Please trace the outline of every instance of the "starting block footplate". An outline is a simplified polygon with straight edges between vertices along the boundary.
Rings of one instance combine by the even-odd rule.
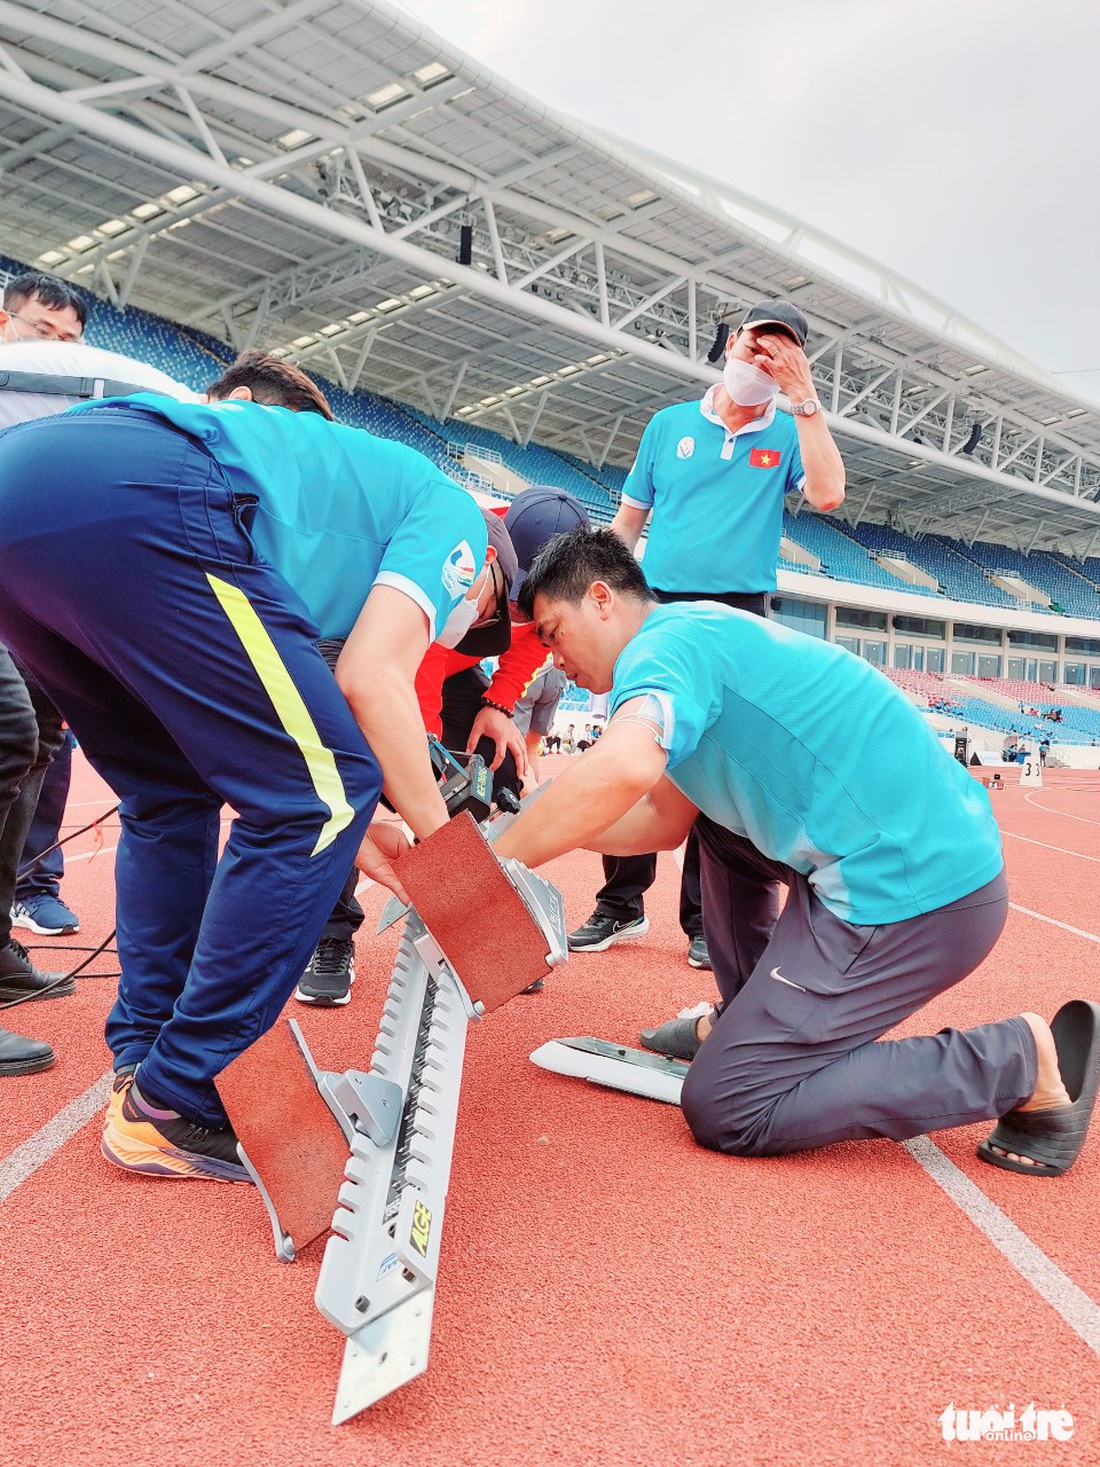
[[[529,1055],[533,1063],[548,1071],[582,1079],[595,1084],[670,1104],[679,1104],[683,1082],[689,1070],[689,1063],[587,1036],[548,1041]]]

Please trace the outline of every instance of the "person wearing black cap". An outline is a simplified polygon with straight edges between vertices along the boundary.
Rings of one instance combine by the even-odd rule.
[[[791,302],[769,299],[752,306],[727,342],[723,377],[697,401],[674,405],[656,413],[646,428],[611,529],[633,550],[650,520],[644,564],[647,579],[661,602],[711,600],[766,617],[770,592],[775,589],[785,494],[798,491],[817,511],[835,510],[844,499],[845,468],[823,416],[804,349],[809,330],[805,315]],[[648,931],[643,898],[656,877],[656,855],[604,858],[605,881],[589,921],[568,936],[571,950],[595,952]],[[701,907],[698,842],[692,834],[685,853],[679,917],[689,943],[688,960],[695,967],[710,967]],[[778,393],[786,394],[791,412],[776,411]]]

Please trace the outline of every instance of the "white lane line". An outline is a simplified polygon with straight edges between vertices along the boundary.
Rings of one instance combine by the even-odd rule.
[[[906,1150],[1008,1261],[1012,1266],[1063,1319],[1080,1339],[1096,1354],[1100,1356],[1100,1306],[1086,1293],[963,1172],[925,1135],[903,1143]]]
[[[69,864],[86,859],[92,859],[97,856],[110,854],[117,850],[117,845],[111,845],[113,846],[98,848],[94,850],[76,855],[66,856],[66,864]]]
[[[1077,858],[1100,865],[1100,857],[1090,856],[1055,845],[1017,834],[1017,833],[1005,830],[1002,826],[1000,832],[1002,836],[1006,836],[1054,851],[1059,853],[1071,855]]]
[[[1056,814],[1062,817],[1095,826],[1100,826],[1100,821],[1084,817],[1036,803],[1033,797],[1033,792],[1028,792],[1025,796],[1025,801],[1034,808],[1043,812]]]
[[[112,1074],[109,1070],[83,1093],[72,1101],[0,1163],[0,1203],[4,1202],[18,1186],[49,1160],[68,1140],[80,1130],[106,1105],[111,1090]]]
[[[1014,902],[1009,902],[1009,907],[1013,910],[1091,941],[1100,944],[1100,936],[1094,934],[1043,914],[1034,911]]]

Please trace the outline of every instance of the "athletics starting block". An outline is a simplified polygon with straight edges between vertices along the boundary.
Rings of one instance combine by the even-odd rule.
[[[533,1063],[548,1071],[585,1080],[591,1083],[671,1104],[679,1104],[683,1082],[689,1070],[688,1063],[646,1051],[623,1046],[591,1037],[579,1037],[549,1041],[529,1055]]]
[[[505,1002],[568,957],[562,898],[556,888],[516,861],[497,859],[469,813],[458,816],[402,858],[400,871],[414,906],[388,902],[381,925],[405,919],[369,1071],[326,1072],[317,1068],[296,1022],[285,1018],[219,1076],[218,1090],[241,1144],[241,1155],[268,1210],[278,1258],[287,1262],[331,1226],[314,1297],[319,1311],[347,1337],[332,1424],[347,1420],[426,1370],[443,1220],[453,1148],[467,1026]]]

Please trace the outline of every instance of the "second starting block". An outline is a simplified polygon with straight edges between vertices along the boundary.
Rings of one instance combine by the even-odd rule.
[[[388,905],[405,924],[368,1070],[333,1073],[317,1068],[296,1022],[285,1018],[226,1069],[218,1079],[218,1090],[238,1137],[242,1157],[267,1207],[278,1257],[285,1262],[331,1226],[314,1295],[319,1312],[347,1337],[332,1423],[345,1421],[426,1370],[443,1220],[451,1164],[467,1027],[567,959],[564,909],[558,889],[517,862],[497,859],[471,815],[464,812],[401,859],[401,878],[415,905]]]
[[[533,1063],[548,1071],[582,1079],[606,1087],[671,1104],[679,1104],[684,1079],[689,1071],[688,1063],[653,1053],[586,1036],[549,1041],[529,1055]]]

